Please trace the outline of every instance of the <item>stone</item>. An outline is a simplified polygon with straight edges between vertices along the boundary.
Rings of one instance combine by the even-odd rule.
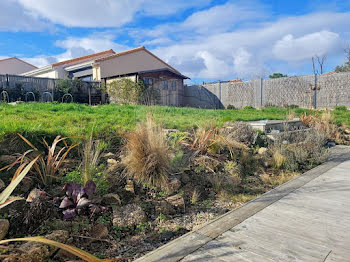
[[[171,196],[169,197],[164,200],[173,206],[173,207],[180,208],[184,208],[185,206],[184,198],[181,195],[177,194],[173,196]]]
[[[35,189],[32,190],[29,194],[26,200],[26,202],[31,202],[35,199],[40,197],[41,195],[45,194],[45,192],[40,190],[40,189],[35,188]]]
[[[261,147],[260,149],[259,147],[258,154],[262,155],[266,153],[268,149],[264,147]]]
[[[0,189],[2,189],[6,187],[5,182],[4,184],[3,180],[0,179]]]
[[[165,215],[172,215],[176,213],[176,211],[172,205],[166,201],[162,200],[164,201],[161,201],[157,204],[155,208],[157,213],[161,213]]]
[[[109,233],[108,229],[105,225],[101,224],[96,224],[98,225],[93,226],[90,231],[90,235],[91,237],[99,239],[103,239],[107,238]]]
[[[8,220],[6,219],[0,219],[0,240],[5,239],[3,238],[7,235],[9,228],[10,225]]]
[[[118,169],[119,165],[119,162],[116,160],[112,158],[108,158],[110,159],[107,159],[107,168],[109,173],[114,172]]]
[[[179,179],[175,178],[176,179],[172,179],[169,184],[169,193],[171,194],[176,192],[180,189],[181,185],[181,181]]]
[[[130,192],[134,194],[135,194],[134,184],[133,180],[127,180],[127,183],[125,187],[125,190]]]
[[[145,213],[139,205],[135,204],[128,204],[128,205],[121,207],[113,207],[113,225],[116,226],[121,227],[134,226],[141,223],[146,221],[146,215]]]
[[[50,245],[44,244],[37,242],[28,242],[21,245],[18,249],[23,251],[15,256],[17,257],[11,257],[4,259],[4,262],[15,262],[22,261],[31,262],[44,261],[55,253],[58,249],[58,248]],[[69,236],[69,234],[66,230],[57,230],[49,234],[43,237],[44,238],[62,243],[66,243]]]
[[[102,201],[104,203],[108,205],[113,205],[117,204],[120,205],[121,203],[121,201],[119,195],[114,193],[111,193],[104,195]]]
[[[111,158],[115,157],[115,154],[114,154],[110,152],[104,154],[103,153],[102,158],[107,158],[111,159]]]

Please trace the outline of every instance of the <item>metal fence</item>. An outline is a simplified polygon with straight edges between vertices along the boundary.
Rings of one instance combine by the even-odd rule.
[[[30,77],[15,75],[7,75],[0,75],[0,90],[1,96],[0,100],[8,102],[22,101],[29,102],[31,101],[40,102],[56,101],[61,102],[73,102],[91,104],[89,105],[104,103],[104,95],[100,87],[100,82],[89,82],[77,80],[67,80],[46,78]],[[66,89],[62,89],[63,84],[64,85],[69,88]]]

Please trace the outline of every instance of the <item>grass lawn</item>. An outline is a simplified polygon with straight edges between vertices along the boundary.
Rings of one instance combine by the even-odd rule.
[[[133,129],[138,122],[143,121],[148,113],[152,113],[157,121],[160,121],[164,127],[178,129],[182,131],[189,130],[201,126],[208,126],[212,125],[219,126],[229,121],[235,121],[239,120],[246,121],[268,119],[285,119],[286,116],[292,109],[274,108],[267,108],[259,110],[253,109],[229,110],[214,110],[190,108],[182,108],[159,106],[128,106],[106,105],[97,106],[93,107],[81,104],[23,103],[15,106],[6,104],[0,104],[0,136],[10,133],[19,132],[30,136],[45,135],[79,136],[90,134],[92,130],[94,135],[101,137],[117,132]],[[334,111],[335,121],[344,123],[350,126],[350,111]],[[293,109],[293,110],[298,116],[305,112],[309,112],[309,109]]]

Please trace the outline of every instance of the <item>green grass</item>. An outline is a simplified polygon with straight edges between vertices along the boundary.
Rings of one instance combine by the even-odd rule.
[[[23,103],[15,106],[6,104],[0,104],[0,137],[6,134],[18,132],[24,134],[46,135],[79,136],[85,136],[92,132],[95,136],[104,137],[134,128],[138,122],[144,121],[147,113],[152,113],[157,121],[161,122],[164,127],[169,128],[174,128],[184,131],[203,126],[209,126],[211,125],[220,126],[229,121],[235,121],[239,120],[246,121],[268,119],[284,119],[291,109],[273,108],[268,108],[260,110],[253,109],[231,110],[214,110],[190,108],[182,108],[159,106],[128,106],[106,105],[97,106],[93,107],[81,104],[30,103]],[[334,111],[336,120],[350,124],[350,111]],[[299,115],[308,110],[302,109],[293,109]]]

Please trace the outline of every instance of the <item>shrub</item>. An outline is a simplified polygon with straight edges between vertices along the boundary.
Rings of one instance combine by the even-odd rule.
[[[230,141],[234,141],[242,143],[248,146],[254,145],[258,136],[258,132],[256,132],[249,124],[242,122],[238,121],[228,125],[224,128],[220,130],[221,135],[223,135],[230,143]]]
[[[142,91],[142,86],[140,83],[136,83],[129,79],[125,78],[123,79],[115,80],[107,85],[107,89],[110,99],[112,103],[129,104],[138,104]]]
[[[236,109],[235,106],[231,105],[228,105],[226,109],[231,110],[235,110]]]
[[[274,156],[274,161],[276,168],[280,167],[282,162],[284,167],[289,170],[294,171],[300,171],[307,170],[312,168],[316,165],[321,163],[325,160],[327,155],[327,151],[324,146],[327,140],[325,135],[321,134],[317,131],[313,129],[301,132],[284,132],[277,136],[273,146]]]
[[[273,161],[274,167],[278,169],[282,167],[285,164],[286,160],[286,156],[285,158],[282,154],[281,155],[279,151],[275,151],[273,155]]]
[[[202,128],[200,128],[193,132],[193,135],[188,138],[190,140],[182,143],[189,147],[190,150],[195,151],[194,155],[201,154],[206,154],[211,146],[212,145],[212,141],[216,134],[218,129],[213,127],[211,127],[211,128],[207,130]]]
[[[247,110],[254,110],[256,109],[252,106],[246,106],[242,109]]]
[[[341,131],[337,125],[333,122],[333,117],[330,111],[326,111],[322,113],[320,117],[318,117],[314,115],[308,115],[304,114],[301,118],[302,123],[307,126],[310,127],[314,128],[316,130],[320,133],[325,135],[328,139],[332,140],[338,143],[342,143],[344,139],[343,135]]]
[[[122,164],[126,167],[128,174],[138,182],[153,187],[153,186],[168,189],[168,178],[167,174],[170,167],[171,160],[169,148],[166,142],[165,132],[162,129],[160,125],[157,125],[152,117],[148,114],[146,122],[138,125],[135,131],[129,132],[126,136],[126,142],[124,149],[125,154],[122,157]]]
[[[347,107],[343,105],[339,106],[337,106],[333,109],[336,111],[347,111]]]

